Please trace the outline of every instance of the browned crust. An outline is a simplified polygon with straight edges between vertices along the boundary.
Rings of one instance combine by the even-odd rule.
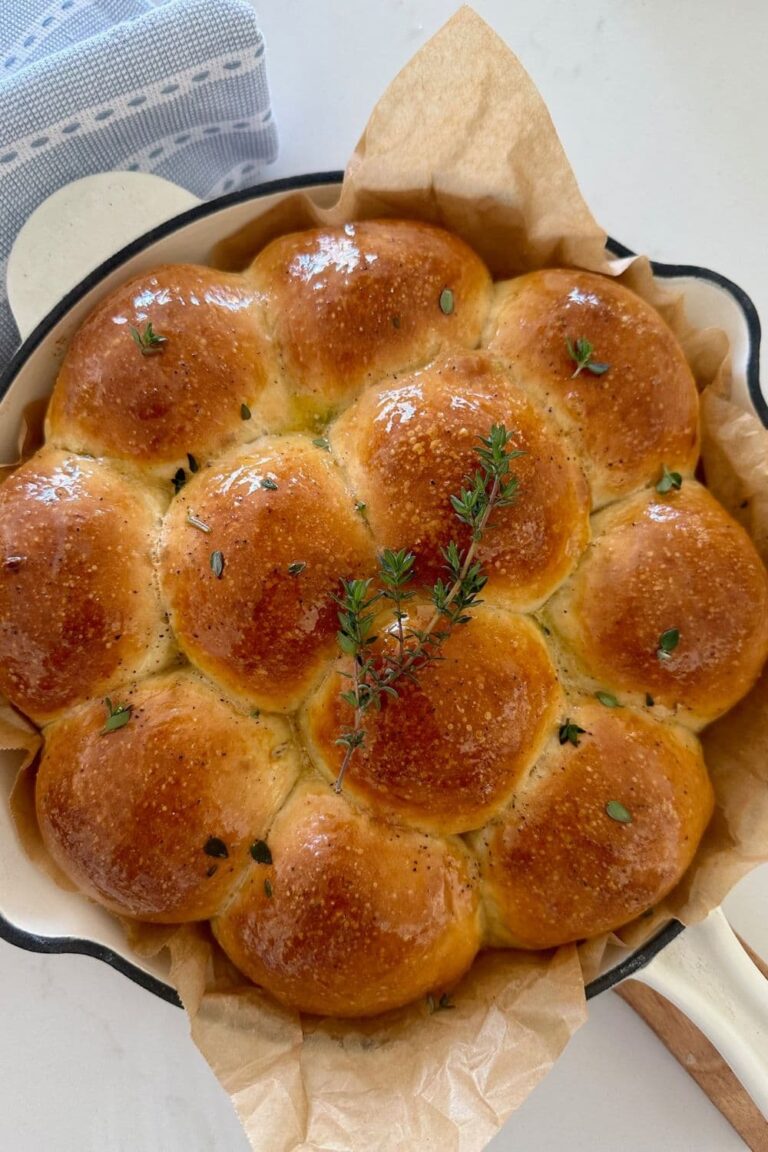
[[[495,942],[527,948],[545,948],[615,929],[657,903],[683,877],[713,811],[713,792],[697,741],[685,732],[662,725],[628,709],[610,709],[594,702],[570,709],[571,722],[586,730],[577,746],[553,742],[506,813],[476,838]],[[632,817],[629,824],[612,819],[605,806],[618,801]]]
[[[241,404],[251,406],[258,422],[258,403],[266,376],[264,359],[267,342],[259,319],[258,294],[243,278],[196,265],[168,265],[138,276],[117,289],[99,304],[73,338],[63,362],[52,396],[48,419],[48,436],[53,442],[74,450],[108,455],[157,469],[175,464],[185,463],[188,452],[201,460],[254,433],[255,424],[241,418]],[[131,328],[144,335],[148,322],[165,343],[143,354],[131,335]]]
[[[161,513],[152,495],[101,463],[46,448],[16,472],[0,487],[0,689],[16,706],[39,723],[48,720],[74,704],[152,669],[165,660],[169,646],[168,628],[158,602],[152,554]]]
[[[245,277],[264,297],[267,322],[272,338],[276,372],[284,380],[286,400],[300,422],[308,412],[326,413],[350,401],[365,386],[393,372],[425,363],[446,347],[476,347],[489,310],[491,283],[488,271],[477,255],[459,238],[428,224],[393,220],[375,220],[296,233],[277,238],[258,255]],[[441,308],[441,294],[447,289],[451,293],[450,312],[445,297]]]
[[[133,709],[127,725],[104,733],[107,710],[101,702],[90,703],[48,729],[36,787],[37,814],[45,844],[58,865],[85,892],[120,915],[167,923],[204,919],[216,913],[251,861],[250,844],[266,835],[270,822],[296,778],[298,758],[287,724],[277,717],[250,718],[237,712],[188,671],[149,680],[118,698]],[[226,856],[208,844],[213,836],[225,846]]]
[[[768,650],[768,576],[750,538],[702,486],[686,479],[681,490],[663,496],[649,490],[603,513],[595,522],[595,540],[576,573],[548,610],[549,618],[566,639],[589,672],[609,691],[651,695],[655,702],[677,711],[681,720],[699,727],[728,709],[744,696],[759,675]],[[668,654],[659,651],[661,635],[671,630],[679,631],[679,644]]]
[[[460,843],[435,840],[412,831],[390,827],[355,812],[342,798],[319,786],[308,786],[294,794],[275,822],[268,837],[273,864],[257,868],[224,914],[213,922],[216,937],[237,966],[286,1005],[309,1013],[340,1016],[372,1016],[452,984],[470,967],[479,945],[478,899],[473,861]]]
[[[494,424],[503,424],[513,435],[513,448],[523,453],[511,466],[519,485],[515,505],[499,510],[477,554],[489,573],[489,587],[517,609],[531,609],[546,599],[573,567],[589,538],[589,491],[573,451],[493,358],[483,353],[460,353],[441,360],[414,375],[400,376],[364,393],[334,426],[330,437],[367,509],[367,517],[380,545],[395,548],[408,547],[418,555],[418,577],[427,584],[445,572],[441,548],[453,537],[463,544],[468,531],[456,523],[449,497],[460,490],[473,461],[473,451]]]
[[[329,454],[302,436],[263,439],[251,449],[240,450],[194,478],[173,503],[166,522],[161,568],[178,642],[192,661],[232,692],[261,707],[292,711],[319,677],[335,651],[336,608],[330,596],[339,590],[339,578],[372,574],[375,564],[374,545]],[[190,511],[211,529],[208,534],[188,523]],[[223,558],[221,576],[213,570],[211,557],[215,551]]]
[[[550,269],[523,276],[497,287],[496,315],[490,330],[489,349],[508,359],[526,385],[546,406],[552,406],[566,429],[573,433],[583,453],[596,507],[626,494],[660,476],[663,463],[675,470],[692,473],[698,454],[698,399],[695,383],[678,341],[657,312],[648,303],[612,279],[583,271]],[[605,374],[597,377],[585,369],[574,379],[576,364],[568,353],[567,340],[587,339],[594,346],[593,360],[611,365]]]
[[[545,643],[534,625],[517,615],[485,607],[469,624],[458,627],[444,647],[442,659],[421,673],[418,685],[406,680],[398,681],[398,699],[385,699],[380,711],[371,710],[365,718],[365,745],[354,756],[345,779],[345,791],[376,814],[441,834],[464,832],[479,827],[504,805],[521,777],[535,761],[561,707],[561,692]],[[352,722],[352,710],[340,697],[346,683],[334,672],[310,701],[303,723],[309,747],[329,779],[337,778],[344,750],[334,741]],[[429,614],[427,609],[411,611],[403,626],[425,627]],[[387,646],[395,648],[393,636]]]

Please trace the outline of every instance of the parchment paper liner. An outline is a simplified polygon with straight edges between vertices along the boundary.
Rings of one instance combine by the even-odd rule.
[[[421,1003],[370,1022],[321,1021],[286,1012],[241,977],[214,944],[207,927],[163,928],[126,924],[131,946],[142,956],[170,949],[171,976],[189,1012],[193,1037],[232,1099],[254,1148],[264,1152],[431,1149],[471,1152],[481,1149],[551,1066],[585,1016],[583,985],[598,969],[608,940],[636,948],[672,915],[692,924],[716,906],[739,878],[768,855],[768,678],[765,674],[744,702],[706,731],[702,741],[718,799],[718,810],[687,877],[661,906],[615,935],[560,949],[553,954],[495,953],[483,955],[453,995],[454,1009],[431,1014]],[[214,250],[215,263],[238,268],[273,235],[319,223],[383,216],[420,218],[442,224],[465,238],[483,256],[497,279],[547,265],[571,265],[615,275],[655,305],[680,337],[702,393],[703,461],[708,486],[749,531],[768,561],[768,434],[756,418],[730,402],[728,343],[721,331],[692,332],[679,301],[655,283],[646,259],[612,261],[604,251],[605,235],[593,219],[578,188],[547,111],[521,64],[475,12],[463,7],[399,74],[377,105],[349,165],[338,205],[323,212],[298,193]],[[18,780],[15,808],[26,840],[32,772]],[[7,728],[0,727],[6,746],[30,748],[30,732],[9,745]]]

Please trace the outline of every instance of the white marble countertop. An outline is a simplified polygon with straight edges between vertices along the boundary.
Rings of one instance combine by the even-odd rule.
[[[731,277],[751,295],[764,319],[768,316],[768,275],[765,265],[768,230],[768,5],[762,0],[727,5],[709,0],[476,0],[475,6],[517,52],[543,93],[590,205],[613,237],[660,260],[702,264]],[[87,957],[32,955],[0,942],[0,1148],[30,1152],[247,1152],[247,1145],[227,1098],[190,1042],[184,1015],[137,987],[105,965]],[[745,1145],[630,1009],[609,992],[592,1003],[589,1019],[556,1068],[491,1145],[494,1152],[587,1152],[668,1152],[739,1152]],[[265,178],[343,167],[373,103],[396,71],[453,11],[456,5],[435,0],[261,0],[257,4],[268,43],[270,77],[281,140],[281,156]],[[725,905],[734,925],[762,955],[768,957],[768,867],[741,882]]]

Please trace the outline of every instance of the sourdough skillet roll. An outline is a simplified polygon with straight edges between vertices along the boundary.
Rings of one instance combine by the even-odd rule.
[[[48,440],[71,450],[116,457],[171,480],[175,468],[188,466],[188,453],[200,461],[241,440],[253,437],[261,428],[259,401],[265,380],[264,358],[267,342],[260,323],[257,294],[241,277],[194,265],[169,265],[141,275],[121,286],[100,303],[73,338],[63,362],[52,396],[47,425]],[[245,406],[254,418],[244,420]]]
[[[288,1006],[309,1013],[344,1017],[375,1015],[451,985],[470,967],[480,943],[476,865],[460,840],[439,840],[365,817],[323,785],[309,783],[298,787],[271,827],[263,857],[271,861],[253,871],[225,911],[212,922],[216,937],[238,968]]]
[[[376,567],[374,545],[330,454],[301,435],[265,439],[221,459],[215,466],[198,473],[173,502],[166,519],[161,564],[163,586],[170,606],[172,623],[182,649],[192,662],[238,697],[260,707],[282,711],[295,709],[335,654],[336,608],[332,598],[342,577],[371,575]]]
[[[594,541],[575,573],[547,607],[547,616],[597,687],[641,703],[648,696],[657,708],[672,710],[680,722],[699,728],[735,704],[752,687],[768,655],[768,576],[750,538],[701,485],[687,479],[679,490],[662,495],[651,489],[594,517]]]
[[[265,716],[256,719],[238,712],[189,671],[166,673],[111,699],[112,708],[130,707],[130,719],[122,726],[108,731],[109,710],[102,701],[90,702],[49,728],[36,786],[36,807],[43,839],[54,860],[81,890],[118,914],[149,921],[177,923],[208,918],[216,912],[253,861],[249,848],[264,836],[272,818],[297,778],[298,755],[284,719]]]
[[[425,223],[396,220],[375,220],[290,234],[274,240],[256,258],[245,277],[264,298],[265,320],[272,342],[273,369],[289,426],[302,426],[316,416],[321,420],[357,395],[364,386],[392,373],[424,364],[446,347],[478,345],[492,295],[490,275],[480,258],[458,237]]]
[[[553,269],[532,273],[497,286],[493,318],[488,330],[490,350],[508,360],[530,391],[555,414],[580,447],[591,486],[594,505],[598,507],[659,477],[664,463],[671,470],[692,474],[698,455],[698,398],[695,383],[678,341],[657,312],[641,298],[610,278],[573,270]],[[593,353],[582,369],[569,352],[568,343],[575,349],[577,341],[588,341]],[[606,367],[599,375],[589,367]]]
[[[480,860],[491,943],[535,949],[546,948],[613,930],[654,905],[674,887],[690,864],[713,810],[713,793],[697,740],[684,730],[662,725],[630,709],[609,709],[596,702],[571,707],[568,718],[576,744],[554,740],[516,794],[511,807],[472,839]]]
[[[153,558],[160,526],[161,504],[155,493],[123,476],[104,463],[45,448],[0,486],[0,688],[18,708],[42,724],[78,702],[155,670],[170,658],[171,634],[159,602]]]
[[[487,533],[478,550],[495,594],[520,611],[536,608],[570,572],[589,539],[589,491],[577,458],[554,425],[530,403],[523,389],[513,384],[498,362],[485,353],[463,352],[441,359],[425,369],[366,390],[332,427],[330,440],[366,507],[366,515],[380,546],[412,549],[417,557],[417,577],[427,583],[444,573],[443,546],[460,531],[449,497],[462,489],[475,450],[494,424],[503,425],[513,434],[512,447],[521,454],[512,462],[511,473],[519,483],[513,504],[497,511],[492,532]]]
[[[527,619],[489,604],[478,609],[474,619],[457,629],[436,663],[420,672],[417,683],[406,680],[398,682],[398,697],[383,700],[381,708],[369,711],[364,722],[365,744],[352,759],[344,780],[344,791],[375,814],[440,834],[461,833],[478,827],[505,804],[518,781],[536,759],[563,704],[556,673],[540,631]],[[345,662],[328,677],[308,705],[302,724],[310,753],[330,780],[337,778],[344,753],[335,738],[352,723],[352,710],[339,694],[345,690],[352,662]],[[426,628],[431,614],[430,607],[413,602],[403,623],[404,628]],[[389,620],[382,619],[380,651],[395,655],[398,635]]]

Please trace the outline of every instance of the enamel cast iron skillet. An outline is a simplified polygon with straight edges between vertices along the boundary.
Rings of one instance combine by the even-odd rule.
[[[24,341],[0,377],[0,462],[13,459],[22,412],[30,401],[49,395],[64,348],[97,301],[129,277],[162,262],[206,262],[213,246],[287,195],[301,188],[323,206],[335,201],[342,173],[330,172],[275,181],[203,203],[158,177],[123,172],[88,177],[57,192],[36,211],[22,230],[8,263],[8,296]],[[631,976],[655,988],[685,1012],[719,1050],[767,1117],[768,1113],[768,987],[736,939],[719,909],[701,924],[686,930],[674,920],[634,953],[609,953],[601,974],[586,987],[588,999]],[[7,801],[18,759],[11,753],[0,752],[0,779],[4,801],[0,806],[0,937],[29,951],[82,953],[101,959],[151,992],[172,1003],[180,1003],[161,961],[139,961],[128,952],[121,930],[106,912],[75,894],[61,890],[28,860],[15,837]],[[737,402],[754,411],[768,428],[768,408],[759,383],[760,324],[753,303],[739,287],[716,273],[697,267],[654,263],[654,273],[685,293],[688,314],[695,325],[723,328],[730,337]],[[624,246],[609,240],[610,252],[621,257],[633,254]]]

